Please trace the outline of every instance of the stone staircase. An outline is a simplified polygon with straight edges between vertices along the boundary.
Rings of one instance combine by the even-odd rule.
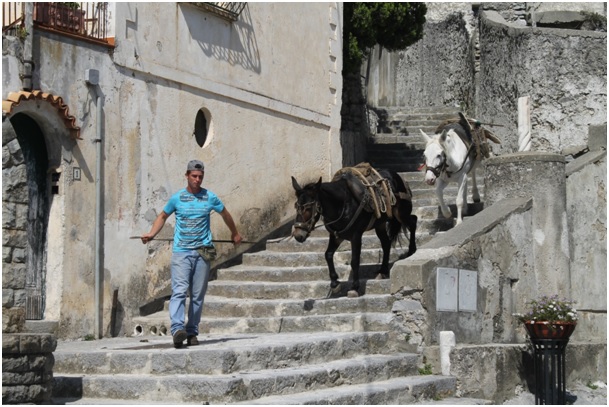
[[[460,108],[452,107],[437,107],[408,109],[392,107],[375,109],[378,119],[377,134],[368,141],[367,148],[367,160],[375,167],[391,169],[399,173],[412,189],[414,212],[419,218],[419,223],[417,231],[424,243],[438,232],[446,231],[454,226],[456,214],[455,198],[457,191],[457,184],[449,184],[444,190],[445,201],[449,206],[453,214],[453,219],[445,219],[440,212],[434,186],[428,186],[424,181],[424,173],[418,169],[424,162],[423,154],[426,144],[419,130],[423,130],[429,135],[433,135],[438,125],[445,120],[456,118]],[[468,215],[471,216],[483,209],[483,205],[479,203],[474,204],[471,194],[471,176],[468,183]],[[484,172],[480,165],[476,171],[480,195],[484,197]]]
[[[268,241],[264,251],[243,254],[242,264],[218,270],[218,278],[209,284],[199,335],[200,345],[175,350],[170,342],[168,309],[134,320],[136,336],[90,341],[59,342],[55,355],[54,402],[69,404],[415,404],[438,402],[453,404],[490,404],[490,400],[456,399],[456,378],[429,373],[416,345],[392,331],[394,298],[390,293],[390,280],[374,280],[381,258],[380,244],[372,231],[364,235],[361,259],[361,287],[365,294],[358,298],[347,298],[351,244],[344,242],[334,256],[342,285],[340,293],[330,295],[328,273],[324,255],[328,233],[319,227],[304,244],[292,240]],[[412,184],[419,224],[418,244],[422,245],[438,232],[452,227],[452,221],[438,219],[438,208],[425,183],[417,184],[424,174],[400,171],[401,175]],[[382,161],[383,135],[371,146],[371,161],[380,166],[399,165],[399,159]],[[394,112],[391,128],[411,132],[409,125],[415,120]],[[410,146],[413,153],[417,151],[415,136],[392,133],[396,143]],[[392,250],[391,263],[407,252],[407,238],[402,236],[404,244]]]

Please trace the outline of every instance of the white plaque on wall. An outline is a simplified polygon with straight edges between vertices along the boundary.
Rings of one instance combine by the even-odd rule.
[[[459,280],[458,284],[459,288],[458,311],[474,312],[477,311],[477,272],[468,270],[459,269]]]
[[[437,268],[436,305],[437,311],[449,311],[458,312],[458,297],[459,293],[458,286],[458,269],[450,268],[442,268]]]

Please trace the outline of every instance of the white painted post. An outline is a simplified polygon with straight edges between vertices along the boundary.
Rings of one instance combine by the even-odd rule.
[[[519,152],[530,151],[531,145],[531,130],[530,107],[530,97],[528,96],[518,98],[518,123],[519,145]]]
[[[453,331],[440,331],[440,359],[442,375],[449,376],[450,374],[450,352],[453,347],[456,346],[456,342],[455,335]]]

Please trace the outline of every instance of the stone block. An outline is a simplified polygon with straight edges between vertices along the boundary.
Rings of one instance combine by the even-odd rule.
[[[9,385],[25,385],[42,384],[42,373],[38,372],[31,371],[15,373],[11,372],[6,372],[2,371],[2,383]]]
[[[16,248],[26,248],[28,243],[27,242],[27,233],[25,230],[11,229],[3,229],[3,246],[8,246]]]
[[[11,263],[12,261],[12,252],[13,248],[3,246],[2,250],[3,254],[3,255],[2,259],[3,263]]]
[[[13,307],[20,308],[25,308],[26,304],[26,293],[25,289],[17,289],[13,290]]]
[[[12,334],[8,334],[3,332],[2,337],[2,351],[3,355],[6,354],[19,354],[19,335]]]
[[[392,307],[392,312],[415,311],[419,311],[424,309],[421,305],[420,301],[419,301],[404,299],[405,300],[401,300],[395,301]]]
[[[27,355],[13,355],[9,354],[3,356],[2,361],[2,372],[12,372],[14,373],[19,372],[24,372],[29,370],[30,363]]]
[[[2,225],[3,229],[14,229],[16,226],[16,203],[4,202],[3,200],[2,217]]]
[[[435,261],[427,258],[422,258],[420,259],[405,259],[395,263],[391,271],[391,292],[395,293],[403,289],[422,290],[427,286],[428,280],[428,273],[434,269],[436,265]],[[420,253],[416,252],[415,256]]]
[[[2,313],[2,333],[15,333],[22,332],[25,322],[25,308],[3,308]]]
[[[9,308],[13,307],[14,301],[13,293],[14,289],[2,289],[2,307],[5,308]]]
[[[7,289],[25,289],[26,272],[26,268],[24,264],[16,264],[10,263],[8,264],[3,264],[2,273],[2,288]]]
[[[34,334],[22,334],[20,340],[20,353],[41,353],[41,336]]]
[[[40,351],[44,353],[50,353],[55,351],[57,346],[57,338],[52,334],[43,334],[41,335],[40,336]]]
[[[29,386],[20,385],[16,386],[4,385],[3,382],[2,391],[2,404],[22,404],[30,402],[29,393]]]
[[[25,263],[26,257],[26,250],[23,248],[14,248],[12,258],[12,262],[15,263]]]

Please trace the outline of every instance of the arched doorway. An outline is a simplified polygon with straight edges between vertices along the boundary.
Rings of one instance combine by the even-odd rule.
[[[5,309],[10,317],[3,326],[3,332],[22,332],[24,320],[52,323],[37,326],[33,329],[55,329],[60,313],[63,253],[63,192],[59,177],[71,161],[76,142],[80,137],[80,130],[61,97],[39,91],[28,92],[22,91],[10,94],[3,102],[3,196],[3,316]]]
[[[12,162],[13,167],[11,184],[17,187],[3,195],[3,202],[11,203],[7,208],[13,208],[17,231],[25,232],[25,238],[20,239],[26,247],[18,248],[23,250],[23,260],[25,264],[25,297],[26,319],[31,320],[43,319],[44,313],[44,293],[46,254],[46,242],[49,207],[49,181],[48,170],[49,164],[45,138],[40,128],[36,122],[25,114],[20,113],[10,117],[10,122],[14,130],[23,161]],[[12,151],[18,156],[18,150]]]

